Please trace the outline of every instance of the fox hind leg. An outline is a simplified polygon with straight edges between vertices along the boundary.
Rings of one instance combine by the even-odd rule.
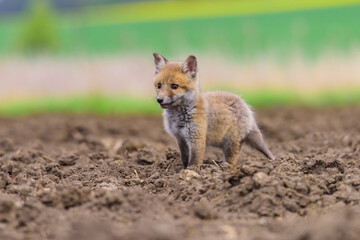
[[[239,155],[240,154],[241,144],[239,141],[235,141],[233,138],[232,141],[227,143],[222,146],[222,150],[224,155],[224,161],[228,162],[231,166],[233,168],[237,167],[236,166]]]

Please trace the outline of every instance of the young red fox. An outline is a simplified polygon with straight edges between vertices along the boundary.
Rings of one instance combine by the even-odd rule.
[[[157,101],[163,109],[164,124],[167,132],[176,139],[179,147],[184,168],[193,165],[200,165],[203,161],[206,145],[214,146],[221,148],[224,154],[224,160],[235,167],[243,141],[258,150],[271,160],[275,159],[267,147],[264,141],[261,133],[256,123],[252,112],[249,107],[239,96],[225,92],[213,92],[201,93],[198,86],[198,73],[197,61],[194,56],[190,56],[182,63],[170,62],[158,53],[154,53],[155,71],[154,85],[156,92]]]

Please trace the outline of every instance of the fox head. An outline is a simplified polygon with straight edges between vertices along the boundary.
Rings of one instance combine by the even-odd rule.
[[[198,84],[198,70],[196,57],[191,55],[182,63],[174,62],[170,62],[165,58],[158,53],[154,53],[155,73],[154,84],[156,95],[157,101],[163,109],[182,104],[187,101],[193,101],[199,91]]]

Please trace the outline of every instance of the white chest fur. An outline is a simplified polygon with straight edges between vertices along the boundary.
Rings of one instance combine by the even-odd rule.
[[[189,134],[195,130],[196,126],[193,121],[193,116],[195,112],[196,109],[193,107],[179,107],[181,106],[169,109],[165,109],[163,113],[165,130],[172,136],[176,138],[188,138]]]

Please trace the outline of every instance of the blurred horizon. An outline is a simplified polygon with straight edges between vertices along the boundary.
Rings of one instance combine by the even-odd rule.
[[[0,82],[0,98],[2,102],[46,98],[63,98],[95,94],[108,97],[131,96],[146,99],[151,99],[153,92],[152,80],[154,71],[152,53],[159,52],[170,60],[183,61],[190,53],[198,58],[200,70],[200,85],[203,90],[225,90],[240,93],[261,92],[259,99],[267,91],[279,98],[278,94],[296,93],[304,97],[308,95],[326,92],[339,92],[345,96],[347,91],[360,89],[360,29],[358,25],[360,18],[360,1],[350,0],[318,0],[286,1],[282,0],[206,1],[197,0],[193,1],[110,0],[106,1],[34,0],[1,0],[0,5],[0,70],[2,74]],[[349,103],[357,103],[359,98],[356,90]]]

